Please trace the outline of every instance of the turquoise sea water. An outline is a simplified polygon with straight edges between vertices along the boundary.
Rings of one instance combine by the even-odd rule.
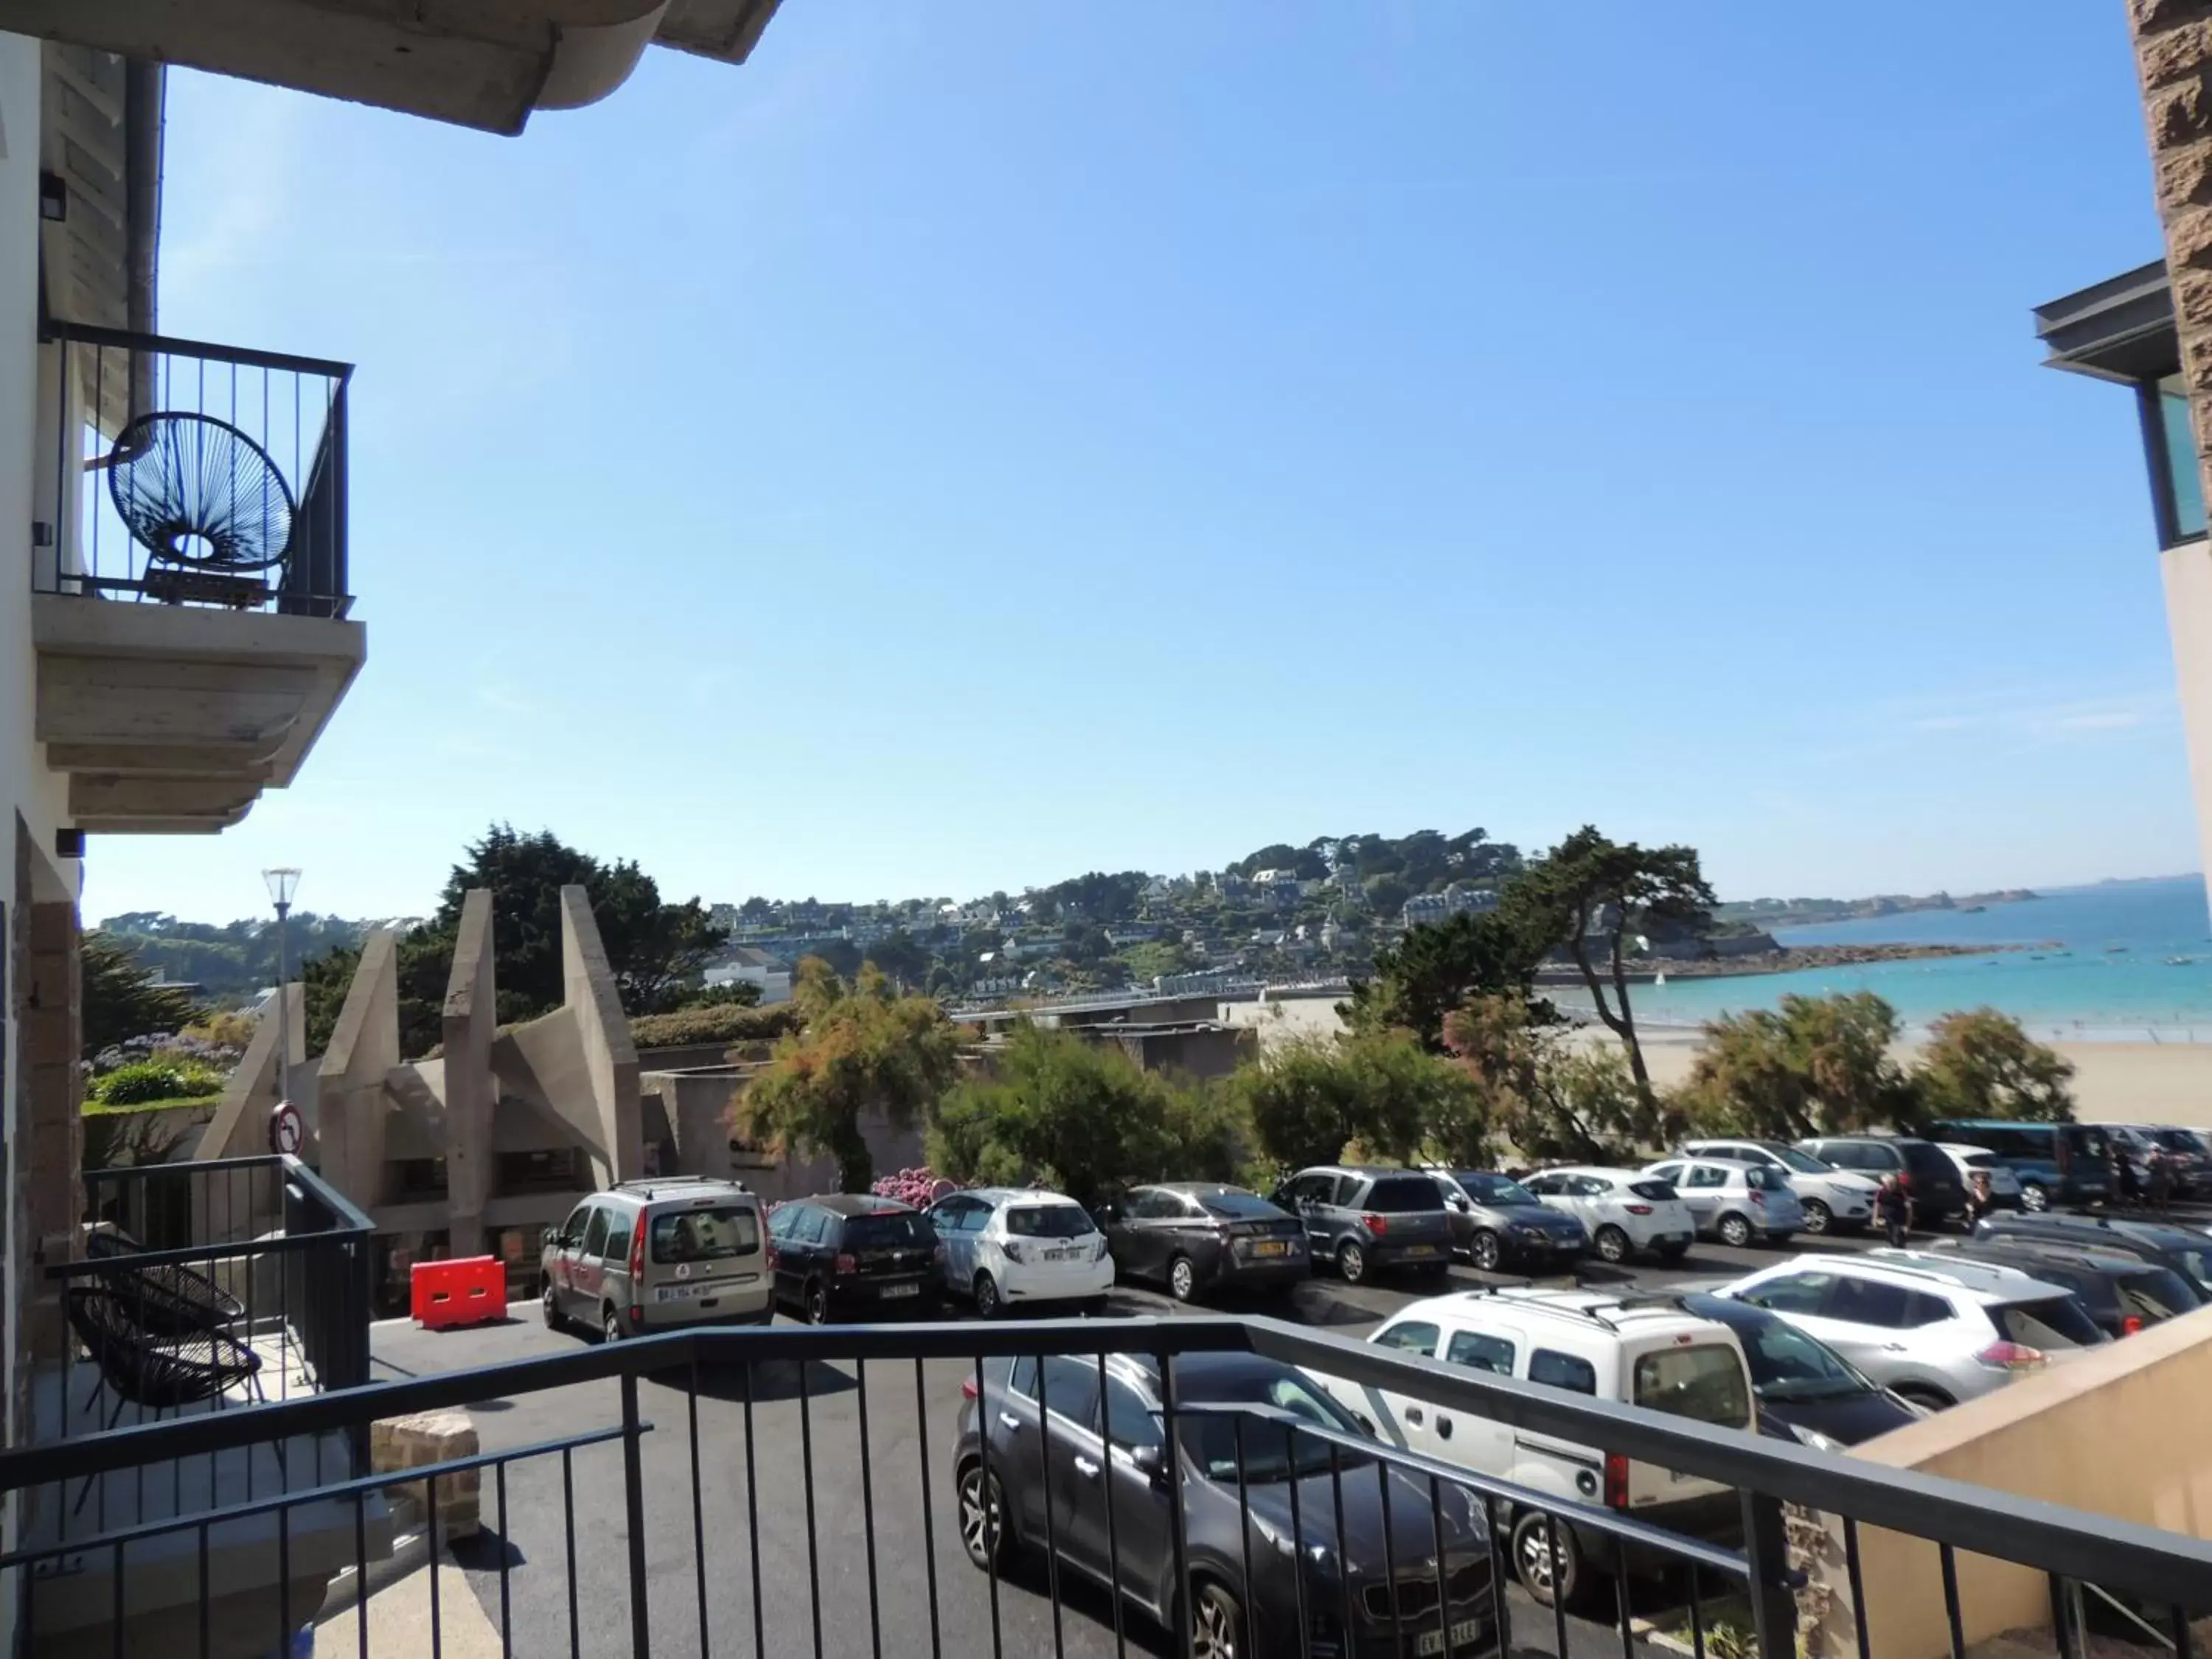
[[[2029,946],[2027,950],[1720,979],[1694,979],[1632,989],[1638,1022],[1693,1024],[1725,1011],[1773,1006],[1784,994],[1872,990],[1889,1000],[1909,1026],[1922,1026],[1947,1011],[1987,1005],[2014,1014],[2044,1038],[2212,1042],[2212,934],[2203,880],[2191,877],[2043,891],[2035,900],[1989,907],[1984,912],[1926,911],[1779,931],[1784,944],[1927,943]]]

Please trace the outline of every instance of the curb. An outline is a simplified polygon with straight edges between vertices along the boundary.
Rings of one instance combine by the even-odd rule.
[[[428,1532],[417,1530],[396,1535],[390,1555],[367,1564],[367,1595],[372,1596],[427,1565],[429,1557]],[[322,1607],[313,1621],[317,1626],[352,1610],[362,1598],[363,1574],[359,1565],[345,1568],[331,1580]]]

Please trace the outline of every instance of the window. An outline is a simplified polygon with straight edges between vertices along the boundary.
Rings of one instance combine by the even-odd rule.
[[[1668,1181],[1654,1177],[1630,1182],[1627,1190],[1636,1197],[1649,1200],[1658,1201],[1674,1200],[1678,1196],[1677,1191]]]
[[[1389,1327],[1376,1334],[1373,1340],[1376,1346],[1424,1355],[1434,1355],[1441,1328],[1436,1323],[1423,1322],[1404,1322]]]
[[[1485,1334],[1462,1331],[1452,1334],[1445,1356],[1449,1362],[1510,1377],[1513,1373],[1516,1351],[1512,1341]]]
[[[753,1253],[760,1246],[757,1214],[750,1206],[719,1205],[678,1212],[661,1212],[653,1218],[649,1237],[651,1260],[657,1264],[719,1261]]]
[[[2132,1271],[2119,1279],[2118,1287],[2125,1310],[2149,1322],[2155,1322],[2202,1305],[2200,1300],[2182,1277],[2163,1267],[2147,1267],[2140,1271]]]
[[[635,1223],[631,1216],[616,1212],[608,1212],[607,1228],[602,1258],[608,1262],[621,1262],[626,1258],[632,1241]]]
[[[1887,1328],[1901,1329],[1911,1324],[1909,1312],[1913,1292],[1887,1282],[1846,1277],[1838,1281],[1827,1310],[1830,1316],[1843,1321]]]
[[[1779,1192],[1790,1190],[1787,1180],[1778,1169],[1770,1165],[1756,1165],[1745,1170],[1746,1184],[1750,1188],[1771,1192]]]
[[[917,1213],[894,1211],[849,1217],[845,1223],[842,1243],[847,1250],[927,1249],[935,1245],[935,1236],[926,1217]]]
[[[1634,1403],[1655,1410],[1725,1427],[1747,1427],[1750,1419],[1750,1398],[1741,1364],[1731,1349],[1713,1343],[1661,1350],[1638,1356],[1633,1370]]]
[[[1375,1180],[1360,1205],[1364,1209],[1381,1213],[1407,1213],[1434,1211],[1442,1207],[1442,1198],[1433,1180],[1424,1176],[1383,1176]]]
[[[2005,1340],[2041,1350],[2059,1351],[2098,1346],[2107,1340],[2075,1300],[2069,1297],[1989,1306],[1986,1310],[1994,1327]]]
[[[1569,1178],[1565,1190],[1573,1196],[1583,1198],[1602,1198],[1610,1194],[1613,1190],[1612,1182],[1602,1177],[1583,1176]]]
[[[1790,1273],[1766,1281],[1743,1293],[1740,1299],[1755,1306],[1779,1313],[1820,1315],[1834,1280],[1832,1274],[1814,1273]]]
[[[1778,1160],[1794,1171],[1812,1175],[1823,1175],[1832,1172],[1832,1164],[1810,1154],[1795,1148],[1784,1148],[1777,1156]]]
[[[1236,1374],[1210,1381],[1191,1396],[1194,1401],[1263,1405],[1339,1433],[1356,1432],[1356,1424],[1347,1413],[1289,1367],[1271,1367],[1266,1370]],[[1194,1414],[1178,1419],[1178,1435],[1186,1451],[1215,1481],[1234,1482],[1237,1477],[1239,1434],[1234,1419],[1217,1414]],[[1242,1432],[1243,1471],[1246,1482],[1280,1481],[1287,1474],[1291,1445],[1288,1437],[1247,1424]],[[1330,1448],[1312,1437],[1300,1437],[1295,1444],[1298,1474],[1308,1476],[1331,1468]],[[1121,1421],[1120,1408],[1115,1407],[1117,1430]]]
[[[559,1237],[567,1243],[573,1244],[580,1240],[587,1226],[592,1206],[586,1205],[580,1205],[573,1210],[559,1229]]]
[[[1174,1195],[1155,1188],[1141,1189],[1131,1196],[1123,1206],[1123,1212],[1129,1219],[1158,1219],[1181,1214],[1181,1204]]]
[[[1673,1185],[1681,1182],[1683,1165],[1678,1163],[1668,1163],[1653,1166],[1646,1172],[1650,1177]]]
[[[1709,1189],[1723,1188],[1729,1184],[1729,1171],[1724,1167],[1718,1164],[1701,1164],[1690,1165],[1687,1184],[1692,1189]]]
[[[1157,1414],[1138,1392],[1119,1378],[1108,1376],[1103,1397],[1104,1437],[1113,1445],[1129,1449],[1164,1447],[1164,1437]]]
[[[1587,1361],[1575,1356],[1539,1348],[1532,1353],[1528,1381],[1594,1396],[1597,1393],[1595,1369]]]
[[[830,1237],[833,1219],[829,1212],[811,1206],[801,1207],[793,1224],[790,1237],[795,1243],[814,1244],[823,1243]]]
[[[1005,1211],[1005,1233],[1012,1237],[1061,1239],[1084,1237],[1097,1231],[1090,1217],[1079,1205],[1061,1204],[1012,1206]]]
[[[1095,1360],[1054,1355],[1044,1360],[1041,1396],[1050,1414],[1089,1429],[1095,1424],[1098,1395],[1098,1369]],[[1036,1386],[1033,1370],[1031,1393]]]
[[[1526,1190],[1540,1198],[1558,1194],[1561,1189],[1559,1177],[1545,1175],[1525,1177],[1521,1184]]]
[[[2172,524],[2161,524],[2168,545],[2207,533],[2207,513],[2199,471],[2199,457],[2192,430],[2185,388],[2179,374],[2166,376],[2157,383],[2160,448],[2165,482],[2163,494],[2170,492]]]
[[[1534,1194],[1530,1188],[1505,1176],[1463,1170],[1455,1176],[1461,1187],[1478,1203],[1504,1206],[1526,1205],[1534,1201]]]
[[[594,1206],[590,1212],[588,1220],[582,1235],[581,1251],[585,1256],[596,1257],[601,1255],[607,1232],[608,1212],[605,1209]]]

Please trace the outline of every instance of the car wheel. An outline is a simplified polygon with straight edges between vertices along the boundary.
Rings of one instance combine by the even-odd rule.
[[[1194,1600],[1191,1659],[1236,1659],[1246,1651],[1243,1639],[1243,1615],[1234,1596],[1219,1584],[1209,1582],[1199,1585]]]
[[[1003,1307],[1000,1291],[992,1275],[987,1271],[977,1273],[972,1291],[978,1317],[988,1320],[996,1318]]]
[[[2021,1197],[2022,1208],[2027,1212],[2037,1213],[2045,1212],[2051,1207],[2048,1190],[2042,1184],[2033,1182],[2022,1182]]]
[[[1948,1409],[1956,1403],[1950,1396],[1932,1387],[1918,1384],[1908,1384],[1894,1387],[1891,1391],[1909,1402],[1931,1412],[1940,1412]]]
[[[804,1310],[806,1322],[817,1326],[827,1324],[830,1320],[830,1300],[827,1285],[818,1279],[808,1282],[804,1297]]]
[[[1196,1287],[1195,1268],[1188,1257],[1178,1255],[1170,1262],[1167,1276],[1167,1286],[1170,1294],[1176,1302],[1188,1303],[1193,1298]]]
[[[623,1335],[620,1316],[617,1311],[611,1304],[604,1307],[601,1330],[604,1341],[610,1344],[620,1341]]]
[[[1006,1506],[1003,1490],[996,1473],[987,1474],[980,1462],[972,1462],[963,1467],[958,1485],[958,1516],[963,1545],[972,1563],[980,1570],[1004,1572],[1012,1556],[1012,1539],[1005,1525]]]
[[[1503,1258],[1503,1249],[1501,1241],[1496,1233],[1486,1229],[1476,1231],[1471,1241],[1470,1253],[1474,1266],[1485,1271],[1498,1271]]]
[[[1752,1229],[1748,1220],[1740,1214],[1732,1213],[1721,1218],[1717,1229],[1720,1240],[1732,1248],[1741,1249],[1747,1246],[1752,1239]]]
[[[1687,1255],[1689,1247],[1686,1243],[1677,1242],[1658,1246],[1656,1253],[1662,1261],[1668,1264],[1680,1263]]]
[[[556,1331],[563,1330],[568,1322],[560,1310],[556,1286],[549,1280],[544,1289],[541,1300],[544,1323],[548,1329]]]
[[[1607,1263],[1617,1264],[1626,1260],[1631,1251],[1631,1242],[1626,1233],[1620,1228],[1608,1224],[1601,1227],[1595,1236],[1593,1242],[1595,1251],[1601,1259]]]
[[[1802,1203],[1805,1231],[1816,1235],[1825,1235],[1831,1230],[1833,1219],[1832,1212],[1826,1205],[1820,1200],[1807,1199]]]
[[[1338,1249],[1336,1261],[1340,1275],[1346,1283],[1355,1285],[1364,1280],[1367,1269],[1367,1260],[1364,1248],[1356,1241],[1346,1240]]]
[[[1516,1575],[1528,1595],[1541,1606],[1571,1605],[1577,1596],[1585,1574],[1580,1552],[1572,1528],[1563,1524],[1555,1525],[1542,1513],[1532,1510],[1523,1512],[1515,1524],[1511,1537],[1511,1553]]]

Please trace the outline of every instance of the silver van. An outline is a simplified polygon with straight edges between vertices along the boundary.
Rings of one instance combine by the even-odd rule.
[[[559,1227],[546,1229],[541,1244],[544,1315],[550,1328],[578,1324],[599,1331],[607,1341],[709,1322],[769,1324],[774,1316],[772,1262],[760,1200],[742,1185],[718,1178],[679,1176],[623,1182],[581,1202]]]

